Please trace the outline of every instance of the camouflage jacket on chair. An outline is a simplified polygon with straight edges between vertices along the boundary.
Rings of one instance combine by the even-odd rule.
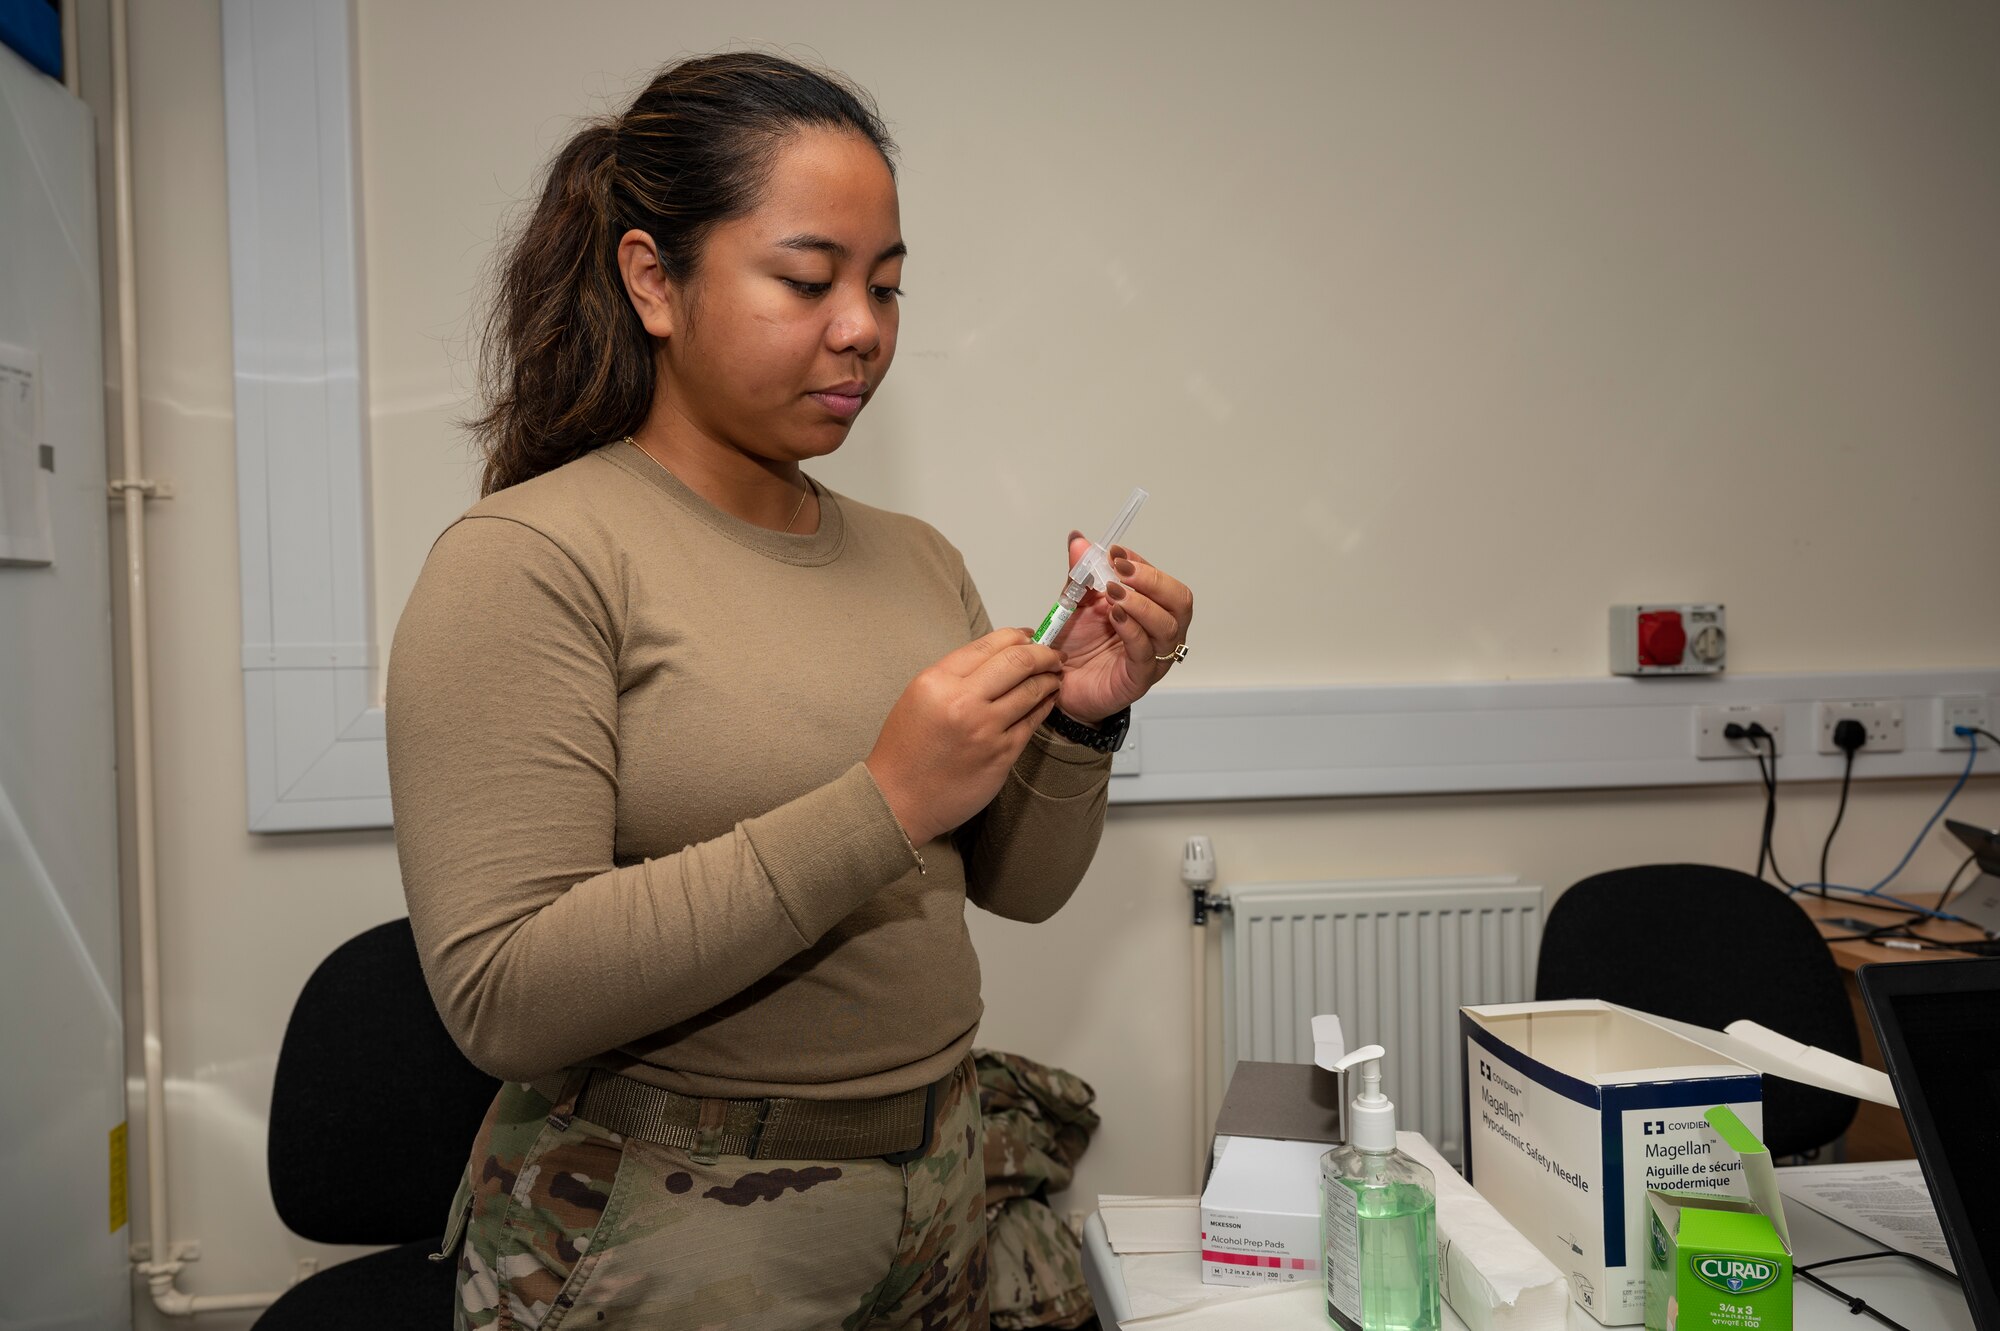
[[[1048,1204],[1047,1197],[1066,1188],[1100,1118],[1091,1108],[1095,1091],[1078,1077],[1013,1054],[975,1049],[983,1118],[991,1316],[995,1331],[1020,1331],[1033,1327],[1074,1328],[1089,1320],[1094,1310],[1083,1278],[1080,1238]]]

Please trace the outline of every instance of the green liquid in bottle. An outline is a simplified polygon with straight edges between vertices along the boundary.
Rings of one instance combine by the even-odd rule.
[[[1344,1176],[1336,1169],[1326,1169],[1323,1225],[1329,1320],[1343,1331],[1438,1331],[1442,1324],[1434,1193],[1422,1183],[1396,1177],[1423,1167],[1400,1156],[1366,1156],[1338,1150],[1327,1157],[1330,1162],[1344,1156],[1354,1172]],[[1355,1211],[1345,1220],[1336,1187],[1351,1195]],[[1346,1260],[1341,1254],[1348,1240],[1341,1236],[1352,1235],[1358,1260]]]
[[[1437,1331],[1441,1324],[1434,1197],[1423,1188],[1406,1182],[1368,1188],[1358,1180],[1341,1180],[1358,1195],[1360,1225],[1360,1273],[1364,1331]]]

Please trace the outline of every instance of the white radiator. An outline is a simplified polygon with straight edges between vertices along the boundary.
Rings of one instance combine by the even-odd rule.
[[[1337,1013],[1350,1050],[1372,1042],[1385,1046],[1384,1089],[1398,1107],[1398,1128],[1420,1132],[1455,1164],[1463,1165],[1459,1006],[1530,1000],[1543,920],[1543,889],[1506,878],[1414,879],[1236,885],[1225,890],[1231,907],[1223,916],[1223,1085],[1238,1058],[1282,1062],[1312,1062],[1310,1019],[1314,1014]]]

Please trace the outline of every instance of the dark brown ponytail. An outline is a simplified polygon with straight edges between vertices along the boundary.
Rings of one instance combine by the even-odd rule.
[[[753,208],[772,160],[788,134],[808,125],[851,129],[867,138],[892,165],[893,145],[868,96],[838,77],[778,57],[742,52],[680,61],[661,70],[622,116],[586,124],[554,157],[538,202],[501,257],[480,356],[486,410],[468,425],[486,457],[483,490],[487,495],[553,469],[638,429],[651,408],[655,387],[654,347],[627,295],[616,256],[620,237],[635,227],[652,235],[668,279],[685,284],[698,268],[702,243],[714,226]]]

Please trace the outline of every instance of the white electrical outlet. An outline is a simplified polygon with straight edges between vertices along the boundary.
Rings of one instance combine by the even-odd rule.
[[[1762,704],[1758,705],[1703,705],[1695,708],[1694,753],[1698,759],[1751,759],[1761,753],[1769,755],[1774,745],[1779,753],[1783,753],[1784,704]],[[1724,731],[1731,722],[1747,727],[1753,723],[1761,724],[1772,737],[1771,742],[1727,738]]]
[[[1841,720],[1854,719],[1864,726],[1868,735],[1862,753],[1900,752],[1905,748],[1903,705],[1901,700],[1887,700],[1823,701],[1815,704],[1815,726],[1818,738],[1818,751],[1822,754],[1841,754],[1841,750],[1834,740],[1834,728]]]
[[[1990,732],[1994,730],[1988,698],[1983,694],[1945,696],[1938,699],[1939,724],[1937,746],[1941,749],[1968,749],[1971,745],[1970,738],[1954,734],[1954,727],[1961,726],[1984,729]]]

